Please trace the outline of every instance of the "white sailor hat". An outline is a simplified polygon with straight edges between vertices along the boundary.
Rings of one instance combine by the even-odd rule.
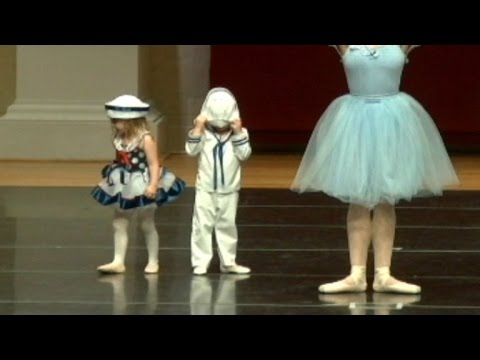
[[[150,110],[150,105],[141,101],[141,100],[134,96],[130,95],[122,95],[109,102],[105,104],[105,108],[107,112],[107,116],[111,119],[124,119],[124,120],[141,118],[147,116]]]
[[[207,118],[208,123],[213,127],[222,128],[229,126],[233,121],[239,119],[240,115],[236,99],[232,93],[227,88],[218,87],[210,90],[202,107],[201,115]]]

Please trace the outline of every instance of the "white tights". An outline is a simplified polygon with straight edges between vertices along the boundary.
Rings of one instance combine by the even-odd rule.
[[[361,206],[352,204],[349,209],[347,219],[347,225],[351,267],[351,274],[346,278],[337,282],[320,286],[319,291],[325,293],[360,292],[365,292],[367,287],[366,280],[366,270],[369,247],[373,240],[373,245],[375,260],[375,280],[373,286],[374,290],[378,292],[387,292],[416,294],[422,291],[418,286],[401,282],[390,275],[390,271],[394,242],[396,222],[396,216],[394,207],[389,204],[381,204],[376,206],[373,211],[373,218],[370,210]]]
[[[148,263],[145,269],[145,273],[157,273],[159,268],[158,263],[159,237],[155,226],[154,217],[156,206],[151,206],[132,210],[115,210],[113,222],[114,248],[114,257],[113,262],[99,267],[98,270],[104,273],[121,273],[125,272],[125,261],[128,243],[128,230],[129,224],[134,214],[138,214],[139,223],[145,238],[146,245],[148,253]]]

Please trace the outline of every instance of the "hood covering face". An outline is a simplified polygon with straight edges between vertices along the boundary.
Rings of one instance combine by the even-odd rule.
[[[208,93],[202,108],[201,115],[205,117],[209,126],[218,129],[223,129],[229,127],[233,121],[240,119],[240,115],[235,97],[233,95],[227,88],[214,88]]]

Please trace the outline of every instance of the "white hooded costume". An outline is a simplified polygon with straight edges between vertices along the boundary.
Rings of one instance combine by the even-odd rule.
[[[247,129],[243,128],[239,134],[228,131],[222,134],[214,132],[214,128],[225,128],[240,117],[236,100],[231,92],[223,88],[215,88],[209,92],[203,105],[201,115],[207,118],[207,126],[202,136],[198,137],[191,130],[186,143],[186,151],[189,156],[199,156],[195,205],[193,218],[191,243],[192,247],[192,264],[194,268],[201,267],[207,269],[213,257],[212,244],[212,233],[215,232],[222,267],[228,267],[235,266],[238,240],[236,224],[236,219],[239,191],[241,187],[241,162],[247,160],[251,154],[251,148]]]

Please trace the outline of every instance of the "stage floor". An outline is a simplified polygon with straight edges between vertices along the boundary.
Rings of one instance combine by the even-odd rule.
[[[142,272],[146,262],[146,251],[143,240],[134,222],[131,231],[126,274],[115,276],[99,276],[95,268],[112,259],[111,209],[101,207],[91,200],[88,187],[50,187],[10,186],[0,188],[0,314],[166,314],[309,315],[389,314],[393,315],[480,314],[480,191],[449,191],[442,198],[423,199],[398,206],[398,231],[392,271],[399,278],[423,286],[422,296],[404,296],[373,293],[371,289],[372,261],[369,266],[369,290],[366,294],[323,296],[318,294],[317,285],[344,277],[349,268],[345,223],[347,206],[320,194],[300,196],[285,189],[249,188],[242,190],[238,218],[240,242],[237,262],[252,267],[253,273],[249,276],[220,275],[216,257],[206,277],[198,277],[191,274],[190,259],[190,234],[194,192],[191,187],[177,202],[157,211],[156,221],[161,241],[160,258],[161,270],[159,274],[146,276]]]
[[[96,162],[53,162],[17,161],[0,161],[1,173],[0,186],[19,186],[74,187],[91,187],[99,181],[100,172],[107,162],[107,160]],[[298,154],[255,154],[243,164],[243,177],[242,184],[243,188],[282,189],[289,189],[294,178],[302,157]],[[452,156],[452,160],[461,182],[459,186],[452,188],[452,190],[480,190],[480,154],[458,154]],[[197,167],[197,159],[189,157],[183,154],[169,156],[165,161],[165,165],[176,174],[186,180],[188,184],[193,186],[195,179]]]

